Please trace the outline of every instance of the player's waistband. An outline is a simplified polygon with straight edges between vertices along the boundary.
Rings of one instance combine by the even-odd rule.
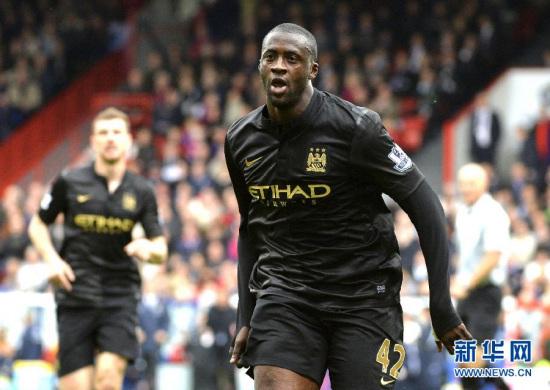
[[[352,309],[380,307],[387,307],[401,304],[399,293],[395,294],[387,294],[383,296],[352,296],[346,297],[341,295],[337,296],[329,294],[309,294],[306,292],[296,292],[287,290],[275,286],[271,286],[265,289],[251,291],[256,295],[256,299],[260,299],[264,296],[271,295],[279,296],[310,306],[327,311],[339,312]]]

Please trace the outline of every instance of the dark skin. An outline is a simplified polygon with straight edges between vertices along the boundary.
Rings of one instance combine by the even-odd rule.
[[[274,32],[268,35],[264,42],[259,66],[259,70],[265,92],[267,96],[267,107],[271,120],[278,123],[288,122],[298,117],[304,112],[310,101],[313,94],[313,87],[311,82],[318,74],[318,65],[313,59],[305,44],[305,38],[300,35]]]
[[[271,32],[266,38],[262,47],[262,53],[259,65],[259,70],[267,100],[267,109],[271,120],[277,123],[287,123],[300,116],[308,106],[314,91],[311,81],[317,76],[319,67],[312,57],[312,53],[307,49],[306,39],[302,35],[280,32]],[[310,379],[286,369],[270,366],[256,366],[254,370],[255,378],[255,388],[265,390],[273,389],[282,390],[301,389],[314,390],[319,389],[319,385]],[[441,352],[444,346],[450,354],[454,354],[454,340],[473,339],[463,323],[447,332],[436,340],[437,348]],[[236,336],[230,351],[231,356],[230,363],[242,368],[241,357],[245,351],[249,333],[249,327],[241,327]]]

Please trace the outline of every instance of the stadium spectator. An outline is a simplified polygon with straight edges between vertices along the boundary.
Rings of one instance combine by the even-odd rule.
[[[29,66],[27,60],[21,57],[16,63],[14,68],[7,71],[7,92],[10,103],[18,109],[20,115],[24,118],[28,116],[42,104],[42,92],[39,83],[35,78],[31,76]]]
[[[7,237],[2,244],[2,251],[3,257],[7,257],[12,256],[20,259],[23,258],[25,249],[29,243],[29,239],[25,230],[26,228],[26,222],[23,213],[17,210],[9,214],[7,225]]]
[[[163,293],[163,286],[158,277],[144,280],[143,289],[143,295],[140,303],[138,306],[138,314],[140,333],[142,339],[140,340],[141,348],[141,354],[140,358],[145,362],[144,379],[144,390],[152,390],[156,389],[156,378],[157,368],[160,358],[160,349],[162,344],[166,342],[169,323],[166,298]]]
[[[17,275],[19,268],[21,259],[11,256],[13,257],[4,257],[2,268],[1,272],[2,278],[0,282],[0,290],[5,292],[10,291],[16,291],[18,286],[17,279]]]
[[[49,269],[46,263],[41,259],[39,254],[33,246],[29,245],[25,249],[24,255],[16,276],[18,289],[24,291],[38,291],[36,292],[46,291],[48,284],[48,279]]]
[[[139,172],[144,176],[149,177],[157,159],[157,151],[154,145],[152,131],[147,127],[142,127],[136,131],[135,143],[133,144],[135,159],[136,160]]]
[[[22,335],[14,357],[17,360],[38,360],[42,359],[43,351],[43,344],[41,334],[40,322],[41,310],[39,309],[30,309],[24,318],[24,327]]]
[[[0,327],[0,387],[4,387],[8,388],[10,381],[11,381],[13,360],[16,350],[9,340],[8,337],[8,330],[4,327]]]
[[[214,337],[213,353],[215,358],[216,376],[218,390],[235,390],[235,372],[233,366],[229,364],[227,357],[228,351],[235,333],[235,327],[236,311],[230,307],[228,293],[221,285],[217,292],[217,296],[215,304],[210,307],[207,314],[206,326],[210,329]]]
[[[120,89],[121,92],[132,93],[141,93],[145,92],[145,83],[143,71],[139,67],[134,67],[128,71],[126,82]]]
[[[456,234],[458,254],[458,263],[452,289],[454,297],[459,300],[458,311],[477,341],[476,360],[466,365],[480,368],[485,362],[482,358],[481,344],[486,340],[494,339],[499,325],[502,294],[501,287],[505,280],[506,261],[509,254],[509,232],[510,220],[505,211],[488,192],[489,180],[487,173],[481,165],[471,163],[461,167],[458,173],[458,185],[464,204],[458,208],[456,218]],[[465,389],[480,389],[482,385],[480,378],[463,377],[462,384]],[[496,384],[503,385],[501,380]]]
[[[473,161],[482,164],[487,164],[491,167],[494,167],[500,139],[501,135],[501,126],[499,116],[489,105],[486,94],[481,93],[476,97],[475,104],[475,108],[471,116],[470,123],[470,155]]]

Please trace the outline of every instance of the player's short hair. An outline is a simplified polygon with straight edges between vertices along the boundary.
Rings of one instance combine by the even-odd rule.
[[[121,119],[126,123],[129,132],[131,128],[129,116],[121,110],[111,106],[104,109],[99,112],[95,116],[92,121],[91,131],[93,132],[95,128],[95,124],[98,120]]]
[[[318,52],[316,39],[312,33],[306,29],[296,24],[292,23],[283,23],[276,26],[269,31],[265,36],[262,43],[262,51],[265,44],[266,39],[271,33],[280,32],[291,34],[296,34],[301,36],[305,38],[306,42],[306,49],[310,52],[312,60],[316,62]]]

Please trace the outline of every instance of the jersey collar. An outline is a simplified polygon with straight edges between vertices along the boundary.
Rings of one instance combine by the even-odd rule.
[[[92,175],[98,180],[108,189],[108,185],[106,177],[99,175],[95,170],[94,161],[92,161],[92,162],[89,166],[89,171],[90,169]],[[128,179],[129,172],[128,169],[126,169],[118,187],[117,188],[113,193],[118,191]]]
[[[313,94],[308,105],[302,114],[291,122],[282,125],[274,123],[268,116],[267,105],[264,105],[260,111],[255,125],[261,130],[276,130],[284,132],[288,130],[307,127],[308,124],[311,124],[316,115],[321,104],[322,97],[320,91],[314,88]]]

